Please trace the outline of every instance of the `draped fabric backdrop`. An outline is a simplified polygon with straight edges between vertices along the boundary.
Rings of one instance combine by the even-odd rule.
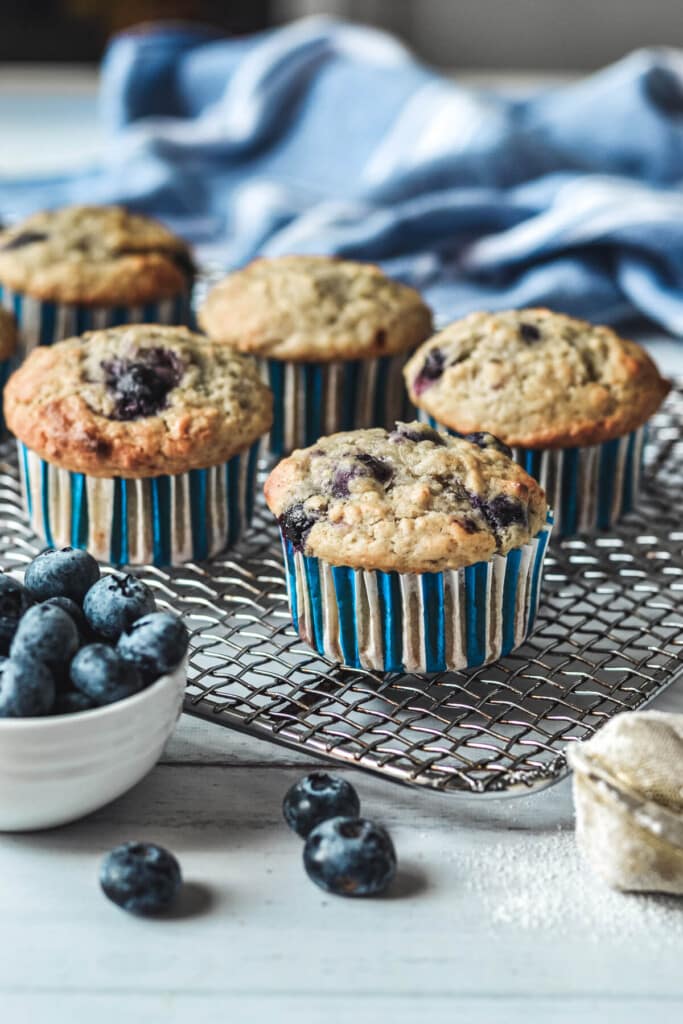
[[[109,140],[101,163],[76,175],[33,182],[0,180],[0,214],[17,216],[41,206],[72,202],[120,202],[163,218],[199,246],[200,255],[230,268],[260,253],[324,252],[380,261],[389,272],[423,289],[441,321],[472,309],[541,304],[603,321],[616,321],[640,312],[675,333],[683,334],[683,53],[671,50],[640,51],[580,82],[547,90],[522,100],[462,87],[420,63],[397,41],[380,31],[317,17],[246,39],[226,39],[198,26],[151,25],[114,38],[103,63],[101,109]]]

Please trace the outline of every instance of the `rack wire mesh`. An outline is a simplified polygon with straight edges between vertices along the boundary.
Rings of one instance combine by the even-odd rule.
[[[277,531],[264,504],[259,504],[254,527],[238,549],[209,563],[189,564],[177,569],[141,568],[140,573],[155,590],[160,605],[183,612],[192,635],[185,710],[213,722],[334,761],[352,764],[400,782],[458,794],[510,794],[552,784],[567,772],[564,748],[568,741],[586,738],[617,712],[642,706],[683,671],[683,434],[683,383],[673,393],[653,422],[646,457],[648,467],[641,506],[613,533],[564,541],[552,547],[548,560],[537,630],[523,647],[491,667],[424,678],[345,669],[320,657],[299,640],[291,627]],[[0,449],[0,565],[20,569],[41,547],[24,520],[12,445]]]

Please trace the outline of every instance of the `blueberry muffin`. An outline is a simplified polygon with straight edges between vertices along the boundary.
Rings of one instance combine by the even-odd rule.
[[[357,427],[390,426],[405,409],[400,373],[408,353],[431,333],[431,313],[416,290],[391,279],[374,265],[322,256],[297,255],[257,260],[218,283],[210,292],[199,313],[200,324],[210,337],[234,349],[256,355],[275,395],[275,422],[269,448],[278,455],[313,442],[321,433]]]
[[[343,360],[395,354],[415,347],[431,331],[431,313],[415,290],[389,278],[375,265],[321,256],[293,255],[271,259],[259,259],[217,284],[209,294],[199,313],[200,324],[210,336],[238,350],[265,357],[303,362]]]
[[[0,292],[5,306],[13,308],[20,324],[23,348],[28,351],[37,344],[49,344],[84,329],[128,322],[187,322],[195,270],[191,254],[185,243],[157,221],[116,206],[75,206],[39,212],[0,233]]]
[[[424,344],[406,365],[404,374],[411,399],[431,423],[459,435],[490,431],[515,449],[515,457],[543,484],[556,514],[556,529],[562,536],[597,527],[608,528],[633,506],[640,475],[644,424],[660,406],[670,388],[646,352],[634,342],[619,337],[613,330],[543,309],[526,309],[495,313],[474,313],[452,324]]]
[[[170,563],[212,555],[237,539],[252,510],[257,442],[271,424],[271,397],[252,361],[181,327],[139,325],[101,330],[35,350],[9,380],[4,397],[7,422],[19,441],[28,512],[34,529],[52,544],[86,547],[101,558],[118,563],[141,562]]]
[[[545,496],[540,486],[510,458],[507,448],[490,435],[479,435],[476,442],[447,436],[422,423],[396,423],[391,432],[380,428],[341,433],[328,437],[280,462],[267,479],[265,490],[268,506],[278,519],[284,544],[292,615],[300,634],[322,654],[346,664],[382,670],[434,671],[474,666],[492,660],[518,646],[530,632],[536,610],[542,563],[549,531]]]

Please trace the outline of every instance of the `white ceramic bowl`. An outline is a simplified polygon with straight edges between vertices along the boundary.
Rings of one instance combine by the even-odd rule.
[[[128,790],[145,776],[155,764],[180,715],[187,669],[184,662],[171,674],[162,677],[140,693],[104,707],[74,714],[21,719],[0,719],[0,831],[17,831],[49,828],[75,820],[103,806]]]

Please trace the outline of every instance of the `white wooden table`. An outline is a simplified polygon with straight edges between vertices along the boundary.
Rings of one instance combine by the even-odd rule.
[[[510,800],[463,800],[404,789],[349,770],[367,813],[389,826],[398,850],[402,871],[391,897],[374,901],[349,901],[326,896],[306,880],[300,861],[302,844],[281,822],[280,803],[286,788],[314,763],[257,741],[184,717],[157,770],[131,793],[77,825],[42,834],[0,836],[0,1021],[16,1024],[96,1021],[101,1024],[293,1022],[374,1024],[383,1021],[565,1022],[628,1024],[681,1022],[683,1011],[683,901],[614,895],[592,879],[577,860],[573,842],[570,787],[566,781],[538,795]],[[92,154],[97,146],[91,75],[63,73],[40,79],[2,72],[0,76],[0,171],[35,169],[50,134],[53,166]],[[147,838],[169,846],[180,858],[188,884],[185,903],[171,920],[142,921],[121,913],[100,895],[96,880],[99,858],[109,847],[130,838]],[[683,344],[661,340],[655,347],[665,370],[683,372]],[[683,685],[661,698],[658,705],[683,712]],[[28,133],[22,112],[30,111],[35,133]]]

